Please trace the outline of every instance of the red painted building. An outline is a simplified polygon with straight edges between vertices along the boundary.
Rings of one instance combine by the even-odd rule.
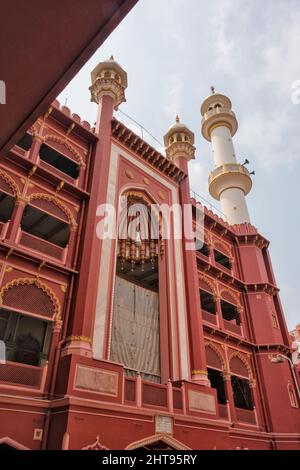
[[[120,196],[126,196],[129,210],[137,203],[150,211],[151,207],[192,205],[193,226],[197,226],[199,206],[190,195],[187,163],[194,155],[194,134],[178,120],[165,135],[166,157],[113,117],[113,112],[125,99],[127,75],[113,59],[100,64],[92,73],[91,97],[99,106],[95,129],[56,101],[0,162],[0,254],[1,258],[0,291],[0,335],[2,350],[6,349],[6,362],[0,364],[0,444],[1,448],[41,449],[300,449],[299,398],[290,363],[291,345],[268,252],[269,242],[249,223],[244,197],[251,188],[251,177],[245,167],[231,160],[221,161],[210,177],[210,190],[228,216],[228,223],[204,207],[204,244],[187,250],[188,239],[175,236],[182,223],[174,213],[170,215],[169,237],[163,238],[160,209],[157,213],[158,237],[124,238],[100,237],[104,213],[100,205],[106,203],[119,210]],[[202,133],[213,145],[216,158],[227,158],[232,149],[224,146],[225,139],[230,144],[237,125],[229,98],[213,93],[203,103]],[[246,218],[242,223],[232,223],[232,217]],[[127,211],[125,222],[134,216]]]

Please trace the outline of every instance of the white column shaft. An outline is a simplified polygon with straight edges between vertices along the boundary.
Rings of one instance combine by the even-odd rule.
[[[227,222],[231,225],[245,223],[250,223],[250,219],[245,196],[244,192],[238,188],[228,188],[221,193],[220,198],[220,204],[222,213],[226,216]]]
[[[235,151],[234,148],[230,131],[227,126],[219,126],[212,130],[211,135],[211,139],[213,150],[213,154],[214,162],[216,167],[228,163],[236,163]]]

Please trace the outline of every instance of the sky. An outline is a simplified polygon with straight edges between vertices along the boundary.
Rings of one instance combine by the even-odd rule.
[[[281,291],[281,299],[290,331],[300,320],[300,287],[299,282],[300,250],[298,246],[300,227],[299,207],[300,145],[300,99],[292,99],[300,84],[300,0],[140,0],[137,4],[67,87],[59,97],[60,102],[92,124],[96,121],[97,108],[90,100],[90,71],[101,61],[112,55],[128,73],[127,102],[121,105],[120,109],[144,127],[160,142],[170,125],[174,123],[176,114],[195,134],[196,158],[189,166],[191,188],[218,208],[218,202],[209,197],[207,178],[213,167],[211,143],[205,141],[200,132],[200,106],[205,97],[210,94],[210,86],[214,85],[217,91],[230,97],[240,126],[233,140],[238,160],[242,163],[246,157],[250,161],[249,170],[255,170],[252,190],[247,199],[252,224],[271,242],[270,251],[277,283]],[[117,117],[135,130],[138,126],[119,113]]]

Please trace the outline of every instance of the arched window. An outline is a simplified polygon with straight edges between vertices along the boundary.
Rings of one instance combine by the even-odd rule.
[[[14,362],[18,362],[37,366],[41,365],[47,360],[51,335],[51,324],[55,317],[60,315],[60,308],[58,302],[47,287],[35,279],[29,279],[25,278],[13,281],[1,289],[0,328],[0,340],[4,341],[6,346],[6,360]]]
[[[144,380],[160,382],[161,378],[160,343],[159,274],[159,258],[163,253],[163,246],[161,241],[155,227],[156,223],[151,217],[151,202],[141,193],[132,191],[126,194],[120,216],[116,274],[114,294],[114,302],[110,356],[111,360],[124,364],[125,372],[128,376],[135,376],[139,370]]]
[[[0,222],[5,223],[10,220],[15,202],[15,198],[17,194],[18,189],[12,179],[4,172],[0,170]]]
[[[249,410],[253,410],[253,400],[249,380],[249,369],[246,365],[244,361],[237,355],[233,355],[230,361],[230,369],[232,374],[231,379],[231,384],[233,393],[234,403],[237,408],[245,409]]]
[[[69,158],[65,155],[55,149],[44,143],[41,146],[39,153],[40,159],[58,170],[63,173],[69,176],[73,179],[77,179],[79,175],[79,167],[78,163]]]
[[[219,404],[225,405],[227,402],[225,387],[224,383],[223,374],[224,363],[221,359],[218,353],[217,353],[209,344],[205,346],[208,377],[212,388],[216,389],[217,393],[217,399]]]
[[[33,196],[24,211],[21,223],[22,232],[23,231],[45,240],[53,244],[64,248],[68,243],[70,232],[70,218],[67,214],[54,199],[40,196],[36,198]]]

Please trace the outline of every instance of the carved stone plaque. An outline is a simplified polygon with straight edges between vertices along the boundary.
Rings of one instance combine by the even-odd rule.
[[[118,392],[118,373],[96,368],[79,365],[77,365],[76,372],[74,388],[80,390],[88,391],[105,395],[117,396]]]
[[[190,410],[195,411],[200,411],[213,414],[216,414],[216,408],[214,396],[212,395],[197,391],[193,390],[189,390],[188,392],[189,406]]]
[[[156,433],[164,433],[173,434],[173,419],[172,417],[160,415],[155,417],[155,429]]]

